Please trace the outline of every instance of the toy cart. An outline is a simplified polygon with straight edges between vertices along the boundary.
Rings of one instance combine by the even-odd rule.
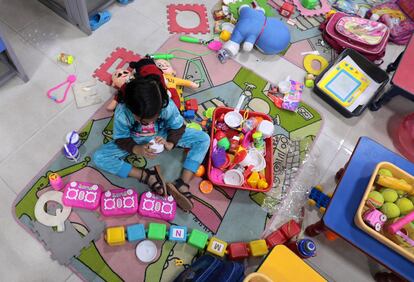
[[[212,163],[212,159],[213,145],[214,135],[216,131],[216,125],[217,121],[222,115],[234,110],[233,108],[225,107],[219,107],[214,110],[212,121],[212,125],[210,147],[208,162],[208,176],[213,185],[229,188],[248,190],[252,191],[261,192],[268,192],[272,188],[273,184],[273,143],[271,137],[264,140],[266,149],[264,158],[266,163],[265,173],[265,179],[269,186],[265,189],[253,188],[248,185],[245,180],[243,186],[238,186],[230,185],[223,183],[218,183],[211,175],[211,171],[213,167]],[[252,112],[248,111],[246,119],[253,117],[259,117],[272,122],[272,119],[267,115],[263,113],[257,112]],[[236,129],[229,129],[226,133],[227,137],[230,139],[239,133]],[[246,113],[246,111],[240,109],[240,113],[243,117]]]
[[[391,163],[387,162],[380,162],[376,167],[372,175],[363,197],[354,218],[354,221],[357,226],[365,232],[393,250],[406,258],[414,263],[414,254],[413,247],[406,245],[403,246],[399,245],[387,237],[381,232],[376,231],[364,222],[363,217],[366,210],[366,201],[370,192],[374,190],[374,183],[379,170],[382,169],[387,169],[391,171],[394,177],[405,180],[409,183],[414,183],[414,178],[409,174]]]

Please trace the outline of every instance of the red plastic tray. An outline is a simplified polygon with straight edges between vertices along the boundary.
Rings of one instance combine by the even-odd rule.
[[[269,184],[267,189],[263,189],[253,188],[247,185],[247,182],[242,186],[226,185],[228,184],[214,182],[210,174],[212,166],[211,156],[215,131],[215,125],[217,120],[221,115],[234,110],[233,108],[225,107],[219,107],[214,110],[212,121],[211,139],[208,162],[208,176],[210,180],[214,185],[222,187],[247,190],[259,192],[268,192],[272,188],[273,182],[273,145],[272,138],[265,139],[266,149],[265,162],[266,160],[265,177],[268,184]],[[249,111],[247,118],[254,117],[260,117],[266,120],[273,122],[271,118],[267,115],[263,113]],[[230,140],[236,133],[236,131],[231,129],[226,133]],[[245,112],[244,110],[240,110],[241,115],[243,116]]]

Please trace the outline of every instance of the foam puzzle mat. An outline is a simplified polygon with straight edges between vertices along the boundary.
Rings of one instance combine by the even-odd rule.
[[[144,223],[158,221],[142,217],[137,214],[123,217],[105,217],[99,213],[99,209],[94,212],[73,208],[69,216],[64,222],[64,232],[57,232],[54,228],[45,226],[36,221],[34,210],[36,203],[41,195],[51,190],[48,175],[53,172],[59,173],[65,183],[75,180],[100,184],[106,190],[118,188],[133,188],[140,194],[149,189],[132,178],[122,179],[99,170],[95,166],[91,158],[97,148],[112,139],[113,114],[103,105],[79,131],[82,143],[80,149],[81,159],[76,163],[69,161],[59,151],[18,196],[13,204],[13,211],[17,220],[27,231],[38,239],[51,254],[52,258],[69,267],[81,278],[87,281],[171,281],[201,253],[189,245],[165,241],[155,241],[158,251],[156,260],[149,264],[140,263],[135,256],[136,243],[127,243],[121,246],[108,246],[104,240],[103,231],[105,227]],[[184,92],[185,97],[197,98],[199,105],[198,116],[208,107],[225,105],[235,106],[243,89],[248,98],[243,107],[269,114],[277,125],[274,138],[274,189],[281,189],[288,176],[284,168],[292,164],[288,162],[299,162],[302,154],[295,158],[288,156],[286,143],[290,140],[300,140],[309,144],[313,142],[319,131],[322,123],[322,118],[316,110],[305,104],[301,104],[297,112],[282,111],[272,104],[265,94],[271,83],[232,60],[223,65],[218,62],[214,53],[193,59],[198,67],[188,61],[175,59],[171,61],[179,77],[194,80],[203,80],[200,88],[195,91],[189,90]],[[261,206],[265,194],[217,187],[209,194],[202,194],[198,188],[201,178],[192,179],[190,191],[194,194],[195,206],[190,214],[177,210],[176,218],[167,225],[187,225],[189,230],[198,229],[227,242],[249,241],[259,239],[270,217]],[[126,159],[135,166],[140,168],[160,163],[166,181],[171,181],[179,175],[183,158],[183,150],[175,149],[170,152],[161,154],[156,160],[148,160],[131,154]],[[176,48],[185,48],[197,53],[205,52],[204,46],[180,43],[177,36],[171,36],[158,52],[164,52]],[[253,267],[259,263],[261,259],[252,259],[245,262]],[[57,213],[57,206],[47,205],[48,213]],[[176,266],[175,259],[183,260],[183,265]]]

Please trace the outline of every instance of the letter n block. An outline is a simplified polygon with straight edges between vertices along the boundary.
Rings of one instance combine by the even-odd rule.
[[[187,227],[185,226],[171,226],[169,232],[169,240],[171,241],[182,242],[186,242],[187,238]]]

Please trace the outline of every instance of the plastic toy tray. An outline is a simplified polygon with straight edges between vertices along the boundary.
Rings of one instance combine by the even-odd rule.
[[[213,167],[211,158],[214,136],[216,130],[215,125],[220,116],[234,110],[233,108],[225,107],[219,107],[214,110],[212,121],[211,139],[209,155],[208,162],[208,176],[210,180],[213,184],[217,186],[230,188],[247,190],[259,192],[268,192],[272,188],[273,182],[273,145],[272,138],[265,138],[266,150],[265,158],[266,164],[265,173],[265,177],[268,184],[268,189],[263,189],[253,188],[249,186],[245,183],[241,186],[228,185],[223,183],[219,183],[215,182],[210,175],[211,170]],[[263,113],[249,111],[248,114],[247,119],[251,117],[259,117],[273,122],[271,118],[267,115]],[[239,133],[238,131],[231,129],[226,132],[226,136],[230,139],[235,135]],[[240,114],[244,117],[245,111],[244,110],[240,110]]]
[[[354,220],[355,224],[361,229],[368,234],[409,260],[414,262],[414,247],[409,247],[408,243],[406,247],[400,246],[382,233],[376,231],[370,227],[363,221],[362,216],[365,210],[366,210],[365,205],[369,193],[375,189],[373,185],[376,177],[380,169],[387,169],[392,172],[394,177],[405,180],[409,183],[414,183],[414,177],[391,163],[387,162],[380,162],[376,167],[372,175],[369,183],[364,194],[358,209],[355,215]]]

